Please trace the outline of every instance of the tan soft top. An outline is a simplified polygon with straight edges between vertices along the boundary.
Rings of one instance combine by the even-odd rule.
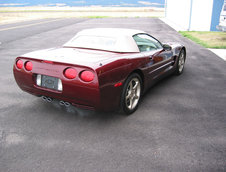
[[[92,29],[86,29],[79,32],[69,41],[65,44],[64,45],[64,46],[71,47],[86,48],[104,50],[116,52],[139,52],[138,46],[137,45],[133,38],[134,35],[140,33],[145,33],[144,31],[132,29],[114,28],[94,28]]]

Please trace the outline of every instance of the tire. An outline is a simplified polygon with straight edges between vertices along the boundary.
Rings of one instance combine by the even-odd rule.
[[[183,48],[180,52],[177,62],[175,74],[178,75],[182,74],[184,69],[185,62],[186,56],[185,51]]]
[[[139,74],[135,73],[134,73],[130,75],[125,82],[123,89],[123,91],[121,97],[121,110],[125,113],[123,114],[129,115],[136,111],[136,110],[138,107],[140,101],[142,89],[142,80]]]

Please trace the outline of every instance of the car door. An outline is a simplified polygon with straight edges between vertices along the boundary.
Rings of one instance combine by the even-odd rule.
[[[144,54],[145,57],[147,57],[146,71],[148,78],[149,82],[150,81],[158,77],[166,71],[167,71],[167,69],[172,67],[172,65],[173,59],[171,58],[173,53],[171,49],[165,51],[162,45],[158,40],[151,36],[147,34],[137,34],[133,36],[133,37],[141,53]]]

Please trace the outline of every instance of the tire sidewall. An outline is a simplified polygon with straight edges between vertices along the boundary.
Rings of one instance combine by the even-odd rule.
[[[184,65],[183,68],[181,72],[179,70],[179,60],[181,56],[182,52],[184,55],[184,63],[185,65],[186,54],[185,55],[185,50],[183,49],[182,48],[178,57],[176,69],[175,73],[178,75],[182,74],[184,70],[184,66],[185,67]]]
[[[121,97],[121,101],[120,104],[122,112],[123,112],[127,115],[129,115],[136,111],[136,109],[137,109],[141,98],[143,85],[142,84],[142,80],[139,74],[135,73],[131,73],[133,74],[129,75],[129,77],[128,77],[123,85],[123,89]],[[125,101],[126,93],[129,82],[134,78],[137,78],[139,80],[141,89],[140,95],[137,105],[131,110],[127,108]]]

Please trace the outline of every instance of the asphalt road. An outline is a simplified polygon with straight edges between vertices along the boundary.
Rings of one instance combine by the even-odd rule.
[[[6,172],[10,171],[24,172],[49,171],[53,172],[71,171],[106,172],[171,171],[226,171],[226,62],[208,50],[184,38],[157,18],[106,18],[104,19],[49,19],[4,25],[0,25],[0,72],[0,172]],[[62,45],[81,29],[94,27],[116,27],[140,29],[148,32],[163,42],[174,41],[183,43],[187,48],[187,59],[184,73],[180,77],[172,76],[163,80],[150,89],[143,98],[138,110],[133,115],[126,117],[115,112],[101,113],[73,108],[62,108],[55,102],[51,104],[43,102],[41,99],[23,92],[17,86],[13,76],[12,67],[16,57],[30,51]]]

